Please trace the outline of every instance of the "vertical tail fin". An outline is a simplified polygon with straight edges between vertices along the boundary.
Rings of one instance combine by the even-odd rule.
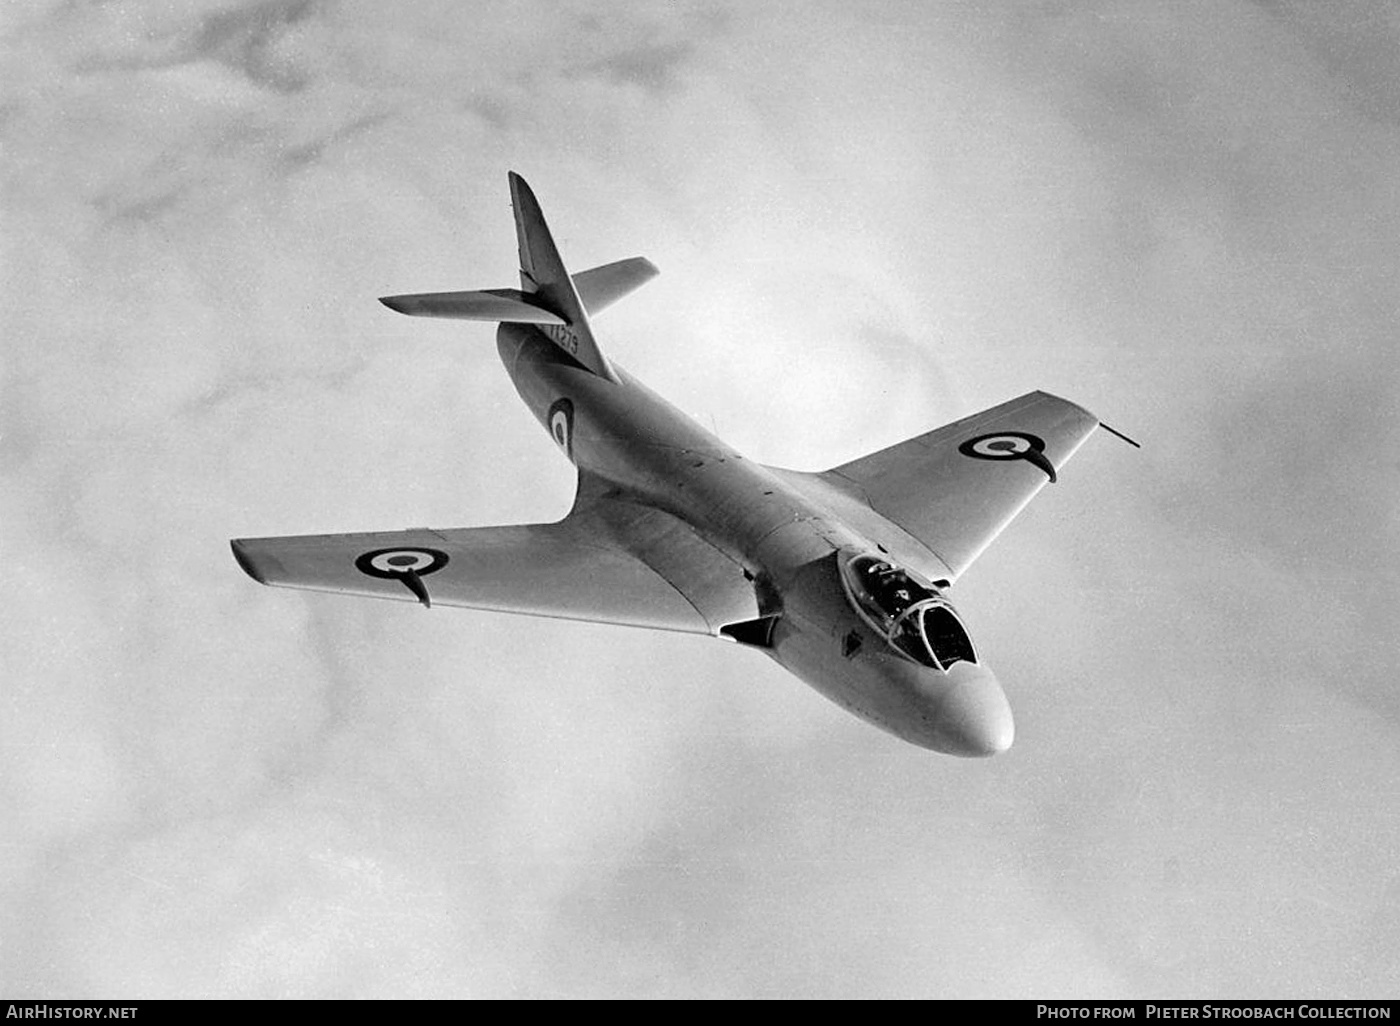
[[[615,373],[597,346],[588,311],[599,312],[659,273],[647,259],[636,257],[592,268],[572,277],[566,271],[533,192],[520,176],[511,171],[509,179],[517,233],[522,289],[495,289],[476,291],[409,294],[381,297],[382,304],[405,315],[540,325],[543,333],[590,371],[608,380],[617,381]]]
[[[564,266],[537,200],[527,183],[515,172],[508,173],[517,232],[522,289],[538,305],[559,315],[566,323],[540,327],[552,340],[590,370],[607,380],[616,380],[615,374],[597,346],[586,310],[573,281]]]

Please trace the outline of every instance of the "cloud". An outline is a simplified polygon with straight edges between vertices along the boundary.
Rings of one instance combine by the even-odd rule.
[[[942,6],[622,5],[419,4],[30,5],[5,30],[0,576],[5,587],[0,732],[0,975],[8,992],[50,996],[780,996],[1376,996],[1394,992],[1396,626],[1393,316],[1396,304],[1394,21],[1372,4]],[[958,586],[960,606],[1018,708],[1018,747],[988,764],[931,758],[850,719],[754,654],[694,639],[256,589],[228,558],[229,536],[552,519],[567,509],[573,480],[512,393],[487,330],[394,318],[372,301],[387,292],[511,285],[516,270],[503,171],[527,173],[575,267],[646,252],[666,273],[599,323],[610,355],[756,458],[809,468],[837,463],[1037,386],[1066,394],[1145,442],[1142,453],[1096,439]]]

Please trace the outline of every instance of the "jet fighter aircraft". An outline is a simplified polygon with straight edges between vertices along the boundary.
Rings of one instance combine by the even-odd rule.
[[[987,756],[1009,749],[1015,732],[1008,701],[948,597],[949,588],[1100,424],[1080,406],[1036,391],[819,474],[781,469],[748,459],[651,391],[603,354],[592,317],[659,273],[649,261],[635,257],[570,275],[563,263],[533,192],[520,176],[509,173],[520,261],[521,288],[389,296],[380,301],[400,314],[497,322],[497,351],[524,402],[579,473],[572,512],[556,523],[237,539],[230,543],[239,566],[262,584],[718,636],[761,651],[828,698],[877,727],[921,747],[958,756]]]

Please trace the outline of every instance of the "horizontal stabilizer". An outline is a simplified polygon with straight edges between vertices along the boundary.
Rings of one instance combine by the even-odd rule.
[[[660,271],[648,259],[635,257],[614,262],[577,273],[571,276],[580,299],[589,315],[595,315],[658,275]]]
[[[564,325],[565,320],[520,291],[512,289],[416,294],[383,297],[379,300],[390,309],[406,315],[441,318],[554,325]]]

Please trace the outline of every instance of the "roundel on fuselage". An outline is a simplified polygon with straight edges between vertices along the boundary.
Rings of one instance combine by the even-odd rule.
[[[566,398],[559,398],[549,408],[546,421],[551,436],[569,459],[573,460],[574,408],[572,402]]]

